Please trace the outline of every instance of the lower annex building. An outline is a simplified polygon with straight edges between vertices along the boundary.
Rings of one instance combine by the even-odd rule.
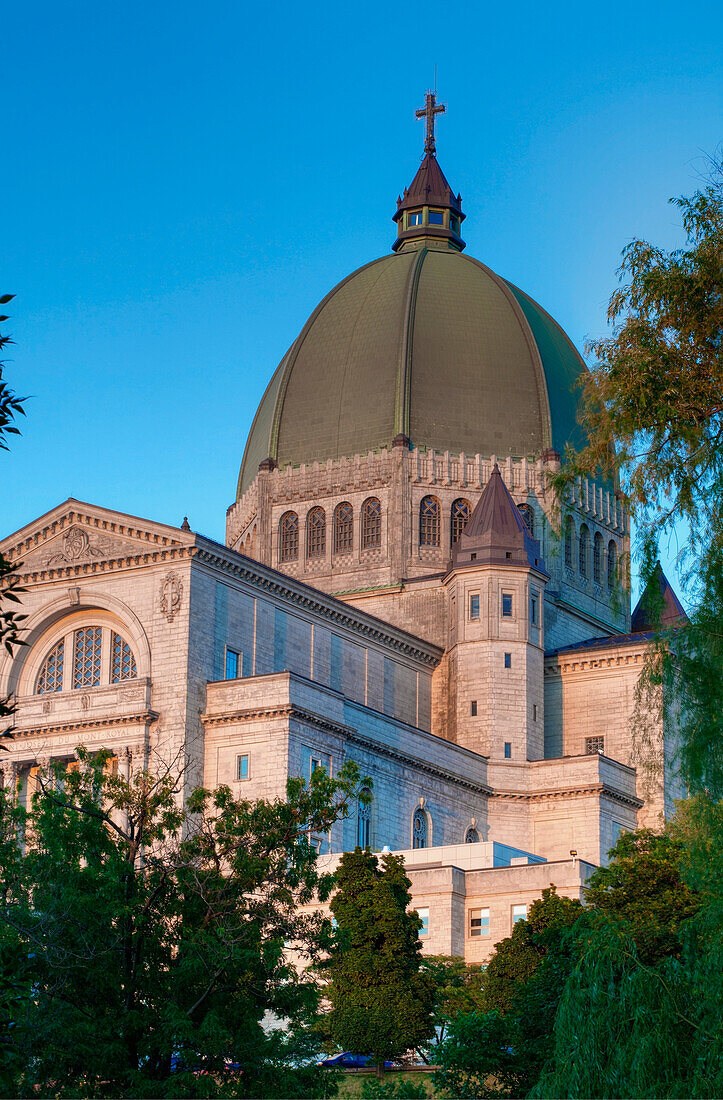
[[[425,154],[413,181],[397,201],[393,252],[350,274],[316,308],[269,383],[247,440],[235,501],[228,510],[226,546],[192,532],[70,499],[0,542],[25,585],[26,647],[0,658],[0,693],[16,697],[15,732],[0,767],[22,801],[30,797],[37,769],[50,761],[72,761],[77,745],[112,750],[122,773],[174,759],[186,763],[185,786],[228,784],[243,797],[281,797],[288,777],[354,760],[373,781],[372,799],[314,842],[329,857],[360,844],[404,852],[427,951],[481,960],[550,882],[565,895],[580,897],[586,879],[624,829],[660,824],[680,792],[674,770],[674,731],[660,728],[652,767],[640,768],[630,730],[634,691],[651,634],[643,600],[631,617],[621,566],[630,548],[626,516],[613,486],[582,479],[560,511],[548,482],[567,443],[580,443],[574,384],[585,365],[557,323],[527,295],[464,253],[462,207],[437,163],[434,138],[435,96],[427,93]],[[668,623],[684,612],[661,573]]]

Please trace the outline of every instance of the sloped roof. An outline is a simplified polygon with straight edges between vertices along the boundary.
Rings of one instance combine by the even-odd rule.
[[[546,572],[538,541],[532,537],[502,478],[498,464],[495,463],[492,474],[459,540],[452,545],[452,561],[455,568],[461,565],[487,563],[506,565],[518,565],[523,562],[541,572]]]
[[[650,631],[677,626],[688,619],[683,607],[658,562],[652,575],[632,614],[631,623],[631,630],[635,632]],[[656,621],[656,604],[660,609],[659,621]],[[656,585],[658,590],[657,599],[655,589]],[[658,603],[662,598],[662,606]]]

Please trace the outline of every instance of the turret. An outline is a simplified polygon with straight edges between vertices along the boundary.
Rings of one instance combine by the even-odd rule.
[[[544,594],[548,576],[538,542],[531,535],[495,464],[493,473],[459,540],[453,544],[451,567],[445,579],[449,612],[449,734],[457,743],[495,759],[536,760],[544,757],[543,670],[544,644]]]

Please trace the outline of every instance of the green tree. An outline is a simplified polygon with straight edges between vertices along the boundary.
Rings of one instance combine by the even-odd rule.
[[[517,921],[510,937],[497,943],[483,976],[480,1011],[460,1015],[451,1022],[447,1039],[437,1051],[436,1062],[440,1067],[435,1076],[436,1084],[455,1097],[524,1096],[537,1080],[552,1049],[551,1025],[563,985],[575,962],[567,933],[585,912],[579,901],[558,896],[554,886],[543,891],[543,895],[530,906],[527,920]]]
[[[482,1002],[483,968],[480,964],[467,964],[462,956],[436,956],[424,955],[420,971],[430,979],[434,993],[433,1013],[434,1035],[429,1043],[422,1045],[418,1049],[425,1061],[434,1060],[435,1048],[445,1039],[449,1023],[460,1015],[480,1008]]]
[[[337,874],[337,889],[330,906],[337,924],[335,939],[325,970],[330,980],[326,992],[331,1007],[324,1023],[333,1039],[344,1049],[359,1054],[373,1053],[378,1075],[383,1077],[385,1061],[421,1044],[433,1034],[433,984],[429,977],[421,972],[420,919],[415,911],[410,911],[410,886],[401,857],[384,855],[380,866],[376,856],[357,847],[354,852],[343,854]]]
[[[193,1095],[296,1096],[329,1094],[333,1080],[308,1062],[315,1052],[313,1024],[320,994],[312,973],[291,964],[288,948],[312,964],[329,945],[331,925],[323,916],[301,913],[298,906],[329,895],[333,877],[319,873],[308,830],[326,831],[356,795],[357,769],[347,765],[334,780],[318,769],[308,786],[300,779],[289,780],[287,800],[249,802],[234,799],[229,789],[195,790],[186,807],[178,807],[179,775],[171,769],[137,774],[129,781],[108,771],[108,753],[91,756],[79,749],[80,769],[47,773],[27,815],[0,792],[2,910],[0,914],[0,1019],[3,1025],[0,1089],[4,1095],[157,1097]],[[270,1013],[280,1023],[274,1030],[264,1025]]]
[[[0,553],[0,643],[11,655],[17,646],[23,644],[20,637],[21,625],[26,616],[18,611],[18,604],[23,590],[19,585],[16,574],[17,564],[12,564]],[[20,434],[16,422],[17,418],[24,413],[23,404],[25,399],[19,398],[4,378],[5,361],[0,358],[0,449],[7,450],[9,445],[7,436]],[[8,732],[3,725],[3,720],[9,717],[15,710],[10,699],[0,699],[0,737]],[[11,336],[0,334],[0,356],[8,345],[13,342]],[[8,305],[14,295],[1,295],[0,306]],[[0,315],[0,325],[8,320],[7,315]]]

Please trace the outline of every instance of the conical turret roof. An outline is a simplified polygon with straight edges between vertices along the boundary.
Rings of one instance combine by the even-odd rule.
[[[540,572],[546,573],[545,565],[541,555],[539,541],[533,538],[505,484],[496,462],[492,474],[459,540],[452,545],[452,568],[469,565],[490,564],[506,566],[528,565]]]
[[[632,633],[639,633],[678,626],[688,619],[685,611],[658,562],[652,575],[632,614],[631,629]],[[655,621],[657,607],[661,608],[659,621]],[[657,585],[658,593],[654,590]]]

